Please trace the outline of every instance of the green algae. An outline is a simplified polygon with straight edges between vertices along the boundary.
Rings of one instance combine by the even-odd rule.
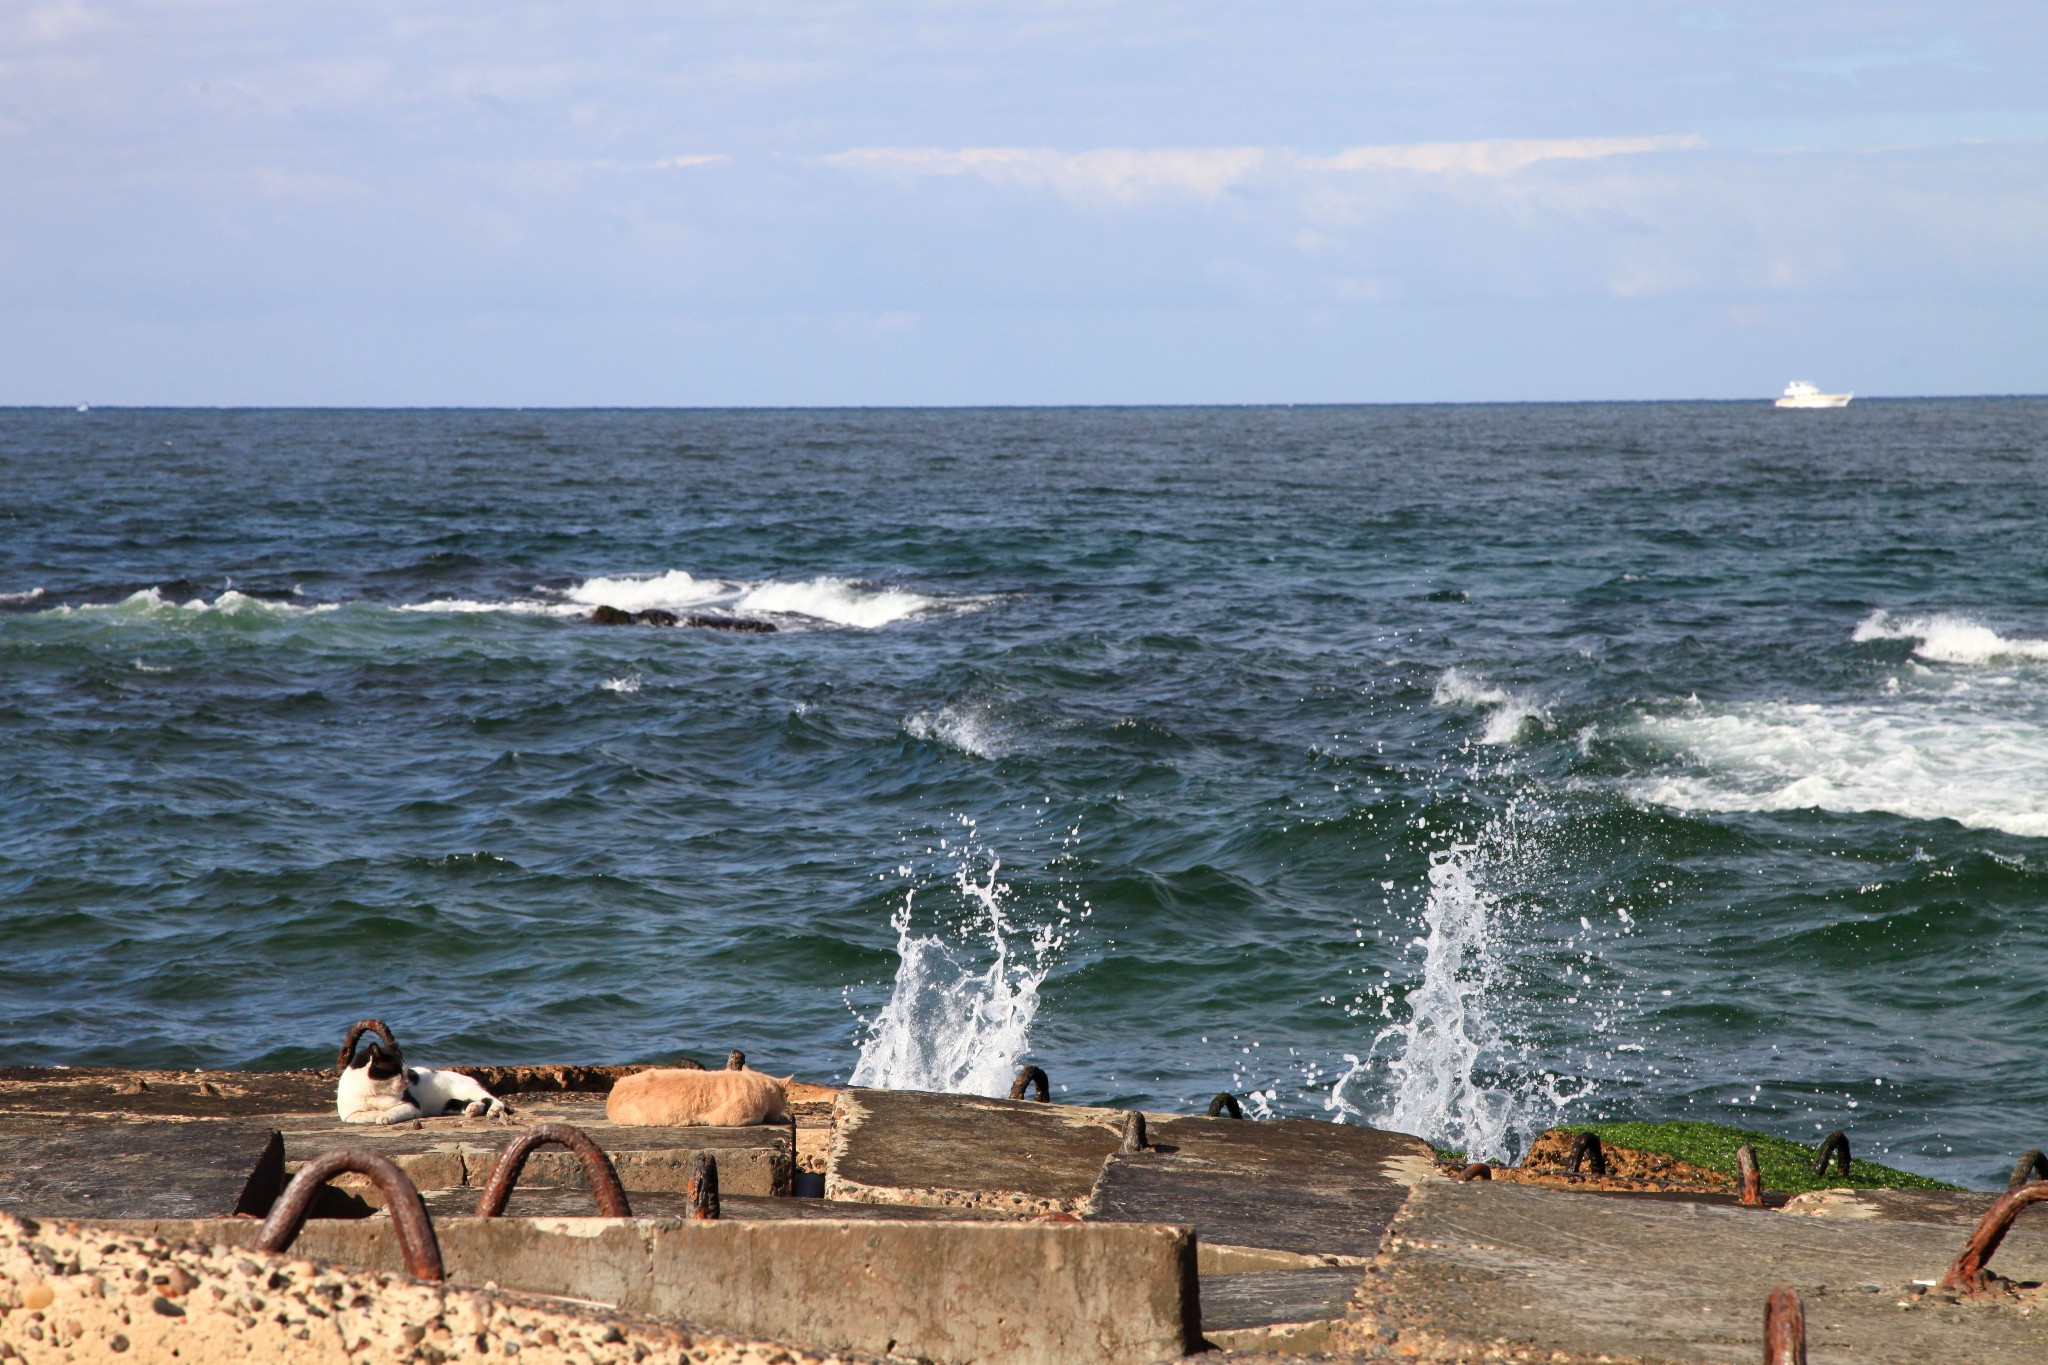
[[[1842,1187],[1953,1190],[1961,1187],[1866,1160],[1854,1159],[1846,1179],[1832,1161],[1823,1175],[1812,1173],[1817,1150],[1786,1139],[1709,1122],[1673,1121],[1669,1122],[1604,1122],[1572,1125],[1570,1131],[1592,1131],[1606,1144],[1682,1159],[1697,1166],[1735,1177],[1737,1148],[1747,1142],[1756,1154],[1763,1188],[1768,1192],[1796,1194],[1813,1190]]]

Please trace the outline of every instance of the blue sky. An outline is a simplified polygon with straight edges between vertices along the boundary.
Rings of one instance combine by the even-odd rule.
[[[1381,401],[1764,396],[1795,376],[1868,394],[2043,392],[2048,381],[2048,5],[2026,3],[1697,5],[1434,0],[1430,3],[510,3],[18,2],[0,9],[0,403],[803,404]]]

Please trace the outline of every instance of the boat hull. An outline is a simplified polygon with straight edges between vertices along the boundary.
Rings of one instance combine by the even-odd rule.
[[[1774,401],[1777,408],[1804,409],[1842,408],[1847,406],[1853,395],[1849,394],[1812,394],[1781,397]]]

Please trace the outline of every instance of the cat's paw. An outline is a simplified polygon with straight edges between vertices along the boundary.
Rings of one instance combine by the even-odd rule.
[[[481,1100],[468,1102],[462,1112],[467,1117],[474,1118],[483,1117],[490,1113],[490,1107],[488,1102]]]

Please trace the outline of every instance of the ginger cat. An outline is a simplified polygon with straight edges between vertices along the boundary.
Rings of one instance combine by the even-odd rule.
[[[745,1126],[781,1121],[786,1118],[786,1086],[793,1077],[776,1078],[751,1069],[717,1071],[659,1068],[628,1075],[612,1088],[607,1103],[607,1118],[614,1124],[652,1126]]]

